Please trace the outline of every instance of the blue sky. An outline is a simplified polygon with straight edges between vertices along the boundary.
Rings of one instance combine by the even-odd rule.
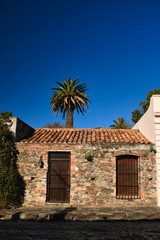
[[[86,83],[89,90],[88,94],[91,98],[90,110],[85,115],[85,116],[74,114],[74,127],[80,128],[109,127],[117,117],[124,117],[127,121],[131,121],[131,112],[138,107],[138,103],[146,99],[147,91],[160,88],[160,0],[150,0],[44,0],[0,0],[0,31],[1,35],[0,42],[0,111],[12,111],[14,116],[18,117],[33,127],[37,128],[42,127],[47,123],[51,123],[55,121],[65,122],[62,118],[60,113],[56,118],[51,111],[50,100],[52,96],[52,87],[56,87],[55,81],[62,81],[66,78],[79,79],[81,83]]]

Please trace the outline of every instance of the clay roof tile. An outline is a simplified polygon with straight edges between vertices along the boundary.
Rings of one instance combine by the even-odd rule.
[[[80,143],[114,143],[119,144],[124,143],[137,144],[139,143],[144,144],[148,144],[150,143],[138,130],[134,129],[110,129],[106,128],[100,129],[74,129],[62,128],[58,129],[54,128],[44,128],[35,130],[34,134],[33,135],[21,141],[22,142],[35,143],[33,142],[43,143],[47,142],[48,143],[75,143],[73,144]]]

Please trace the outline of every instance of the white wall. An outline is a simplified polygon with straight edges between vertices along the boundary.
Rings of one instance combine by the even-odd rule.
[[[137,122],[133,128],[135,129],[139,129],[140,132],[149,140],[153,143],[155,144],[157,153],[156,154],[156,158],[157,176],[157,194],[158,206],[160,206],[160,95],[153,95],[151,99],[149,108],[148,110],[138,122]]]

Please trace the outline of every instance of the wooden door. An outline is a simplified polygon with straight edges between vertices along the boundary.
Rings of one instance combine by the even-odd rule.
[[[63,202],[70,202],[70,152],[49,152],[48,157],[48,174],[47,193],[47,201],[50,202],[62,203]]]

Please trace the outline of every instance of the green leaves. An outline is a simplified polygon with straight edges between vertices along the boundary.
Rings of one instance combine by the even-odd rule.
[[[12,112],[6,111],[5,112],[1,112],[0,115],[0,119],[9,119],[9,117],[12,117]]]
[[[150,104],[150,100],[153,94],[154,95],[159,95],[160,93],[160,89],[155,89],[151,91],[148,91],[148,93],[145,101],[139,103],[139,104],[137,105],[142,107],[139,109],[135,109],[137,110],[132,111],[132,121],[135,123],[137,123],[143,115],[148,109]]]
[[[49,123],[45,124],[44,128],[65,128],[65,124],[61,124],[60,122],[56,122],[52,123]]]
[[[14,142],[13,137],[7,126],[2,122],[4,121],[0,121],[0,207],[16,206],[20,206],[23,198],[24,184],[22,179],[18,171],[16,163],[17,157],[17,150],[16,150]]]
[[[139,109],[135,109],[137,110],[132,111],[132,121],[135,123],[139,121],[139,120],[143,115],[143,114]]]
[[[79,80],[77,79],[73,80],[70,78],[69,77],[67,81],[65,78],[63,83],[57,82],[56,83],[61,87],[57,88],[52,88],[53,91],[54,89],[53,96],[50,100],[50,104],[52,105],[52,110],[56,117],[59,111],[62,113],[62,118],[64,118],[66,113],[70,111],[73,113],[75,109],[76,109],[79,114],[80,111],[83,115],[86,111],[85,112],[85,107],[89,109],[88,104],[90,102],[89,97],[85,92],[88,90],[85,83],[77,85],[79,82]]]
[[[123,117],[118,117],[118,121],[114,120],[113,121],[115,124],[110,125],[111,128],[118,129],[126,129],[130,128],[130,125],[128,121],[127,123]]]

